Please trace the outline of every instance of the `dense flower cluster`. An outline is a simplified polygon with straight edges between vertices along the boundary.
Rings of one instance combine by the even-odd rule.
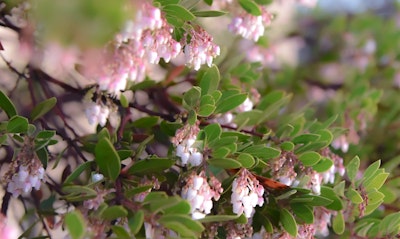
[[[203,161],[203,154],[194,146],[199,130],[200,130],[198,124],[192,126],[186,125],[182,128],[177,131],[175,136],[172,140],[172,142],[176,147],[176,155],[181,158],[181,164],[184,165],[189,164],[193,166],[199,166]]]
[[[219,201],[220,195],[223,191],[221,184],[215,177],[210,177],[210,185],[207,181],[204,170],[198,175],[192,173],[186,180],[186,184],[183,188],[181,194],[182,198],[188,200],[191,206],[191,213],[193,219],[199,219],[203,218],[210,213],[213,206],[212,198]]]
[[[200,69],[201,65],[206,64],[211,67],[214,58],[220,54],[220,50],[219,46],[214,43],[212,36],[207,33],[204,29],[199,28],[196,30],[192,29],[190,32],[190,42],[186,45],[184,49],[186,64],[191,67],[192,67],[196,70]]]
[[[44,178],[45,172],[44,168],[41,166],[35,169],[33,168],[28,168],[27,166],[21,165],[17,173],[13,175],[7,186],[7,191],[11,193],[15,198],[24,193],[28,193],[32,191],[33,188],[37,190],[39,190],[41,186],[41,182]]]
[[[244,213],[247,218],[249,218],[253,216],[255,206],[262,206],[264,203],[264,197],[263,199],[264,192],[264,188],[254,176],[246,169],[242,169],[239,173],[238,177],[234,179],[232,185],[232,189],[231,202],[233,205],[233,212],[239,215]]]
[[[260,8],[262,14],[258,16],[255,16],[246,12],[244,12],[237,16],[233,17],[232,22],[228,25],[228,29],[232,32],[245,38],[257,42],[260,37],[264,35],[265,27],[270,24],[273,17],[266,9]]]
[[[89,122],[89,124],[94,125],[100,124],[100,126],[104,127],[110,114],[110,111],[108,107],[104,105],[95,103],[96,102],[91,102],[89,103],[88,103],[85,110],[86,116]]]

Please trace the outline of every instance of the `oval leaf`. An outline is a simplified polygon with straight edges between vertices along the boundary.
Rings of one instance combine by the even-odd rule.
[[[72,239],[79,239],[83,238],[86,230],[85,222],[80,212],[76,211],[75,211],[68,213],[65,217],[65,223],[70,235]]]
[[[7,125],[7,132],[12,133],[26,133],[28,129],[28,120],[24,117],[16,115],[17,116],[13,116],[9,121]]]
[[[6,113],[8,117],[8,118],[12,118],[13,116],[17,115],[17,113],[16,109],[14,105],[10,99],[4,92],[0,90],[0,108],[4,110]]]
[[[56,105],[57,101],[58,100],[54,97],[53,97],[41,102],[37,105],[35,107],[32,111],[30,117],[31,120],[34,121],[41,117],[47,113]]]
[[[101,173],[105,175],[107,177],[114,181],[118,176],[120,172],[121,168],[121,165],[119,156],[117,152],[112,144],[108,138],[102,137],[96,145],[95,148],[95,161],[99,167]]]
[[[283,208],[280,212],[280,221],[283,227],[291,236],[296,237],[297,235],[297,225],[295,220],[293,216],[287,209]]]

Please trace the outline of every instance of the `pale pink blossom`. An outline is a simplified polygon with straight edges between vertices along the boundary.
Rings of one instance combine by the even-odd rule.
[[[45,172],[44,168],[42,166],[36,167],[30,167],[22,165],[18,167],[18,172],[12,175],[11,179],[8,183],[7,187],[7,191],[13,195],[13,197],[17,198],[18,196],[22,194],[31,192],[33,188],[37,190],[39,190],[41,186],[41,182],[44,178]]]
[[[265,8],[260,8],[262,14],[258,16],[255,16],[251,14],[246,12],[242,12],[242,13],[234,17],[231,22],[228,26],[228,29],[235,34],[240,35],[245,38],[257,42],[260,37],[264,35],[265,27],[270,24],[273,17]]]
[[[0,215],[0,238],[3,239],[15,239],[19,237],[19,229],[15,226],[14,226],[9,223],[6,222],[8,222],[6,217],[1,214]]]
[[[191,213],[193,219],[199,219],[204,218],[208,214],[210,214],[213,204],[212,199],[218,200],[223,190],[219,181],[215,177],[211,177],[210,184],[207,181],[204,170],[199,175],[192,173],[186,180],[186,184],[183,188],[181,194],[182,198],[188,200],[191,206]]]
[[[214,58],[220,55],[220,47],[213,42],[212,36],[207,33],[204,29],[198,28],[197,30],[193,29],[190,30],[190,36],[191,38],[189,44],[188,42],[184,48],[186,66],[192,67],[196,70],[200,69],[201,65],[207,64],[210,67],[212,64]]]
[[[175,137],[171,139],[173,143],[176,147],[176,154],[181,160],[181,165],[185,165],[189,164],[193,166],[199,166],[203,161],[203,155],[195,145],[197,135],[200,130],[197,124],[192,126],[186,125],[182,128],[177,131]]]
[[[261,206],[264,204],[264,197],[263,199],[264,192],[264,188],[254,176],[246,169],[242,169],[239,173],[238,177],[234,179],[232,185],[232,189],[231,202],[233,205],[233,212],[239,215],[244,213],[247,218],[251,218],[255,211],[254,208],[256,205]]]
[[[108,107],[100,103],[99,103],[92,102],[88,103],[85,110],[86,116],[89,122],[89,124],[94,125],[99,124],[103,127],[104,127],[110,114],[110,111]]]

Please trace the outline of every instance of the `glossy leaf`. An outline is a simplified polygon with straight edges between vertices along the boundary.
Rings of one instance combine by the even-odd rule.
[[[283,227],[291,236],[296,237],[297,237],[297,233],[298,229],[297,228],[297,224],[293,216],[287,209],[283,208],[280,211],[280,221]]]
[[[247,96],[247,94],[245,93],[236,93],[228,91],[224,91],[219,101],[217,102],[216,107],[215,113],[224,113],[229,111],[235,108],[241,104],[246,100]]]
[[[253,1],[251,0],[239,0],[239,4],[249,13],[255,16],[260,16],[262,13],[259,6]]]
[[[1,90],[0,91],[0,108],[4,110],[8,117],[8,118],[12,118],[13,116],[17,115],[17,113],[16,109],[14,105],[8,96]]]
[[[291,207],[295,216],[301,219],[307,224],[312,224],[314,221],[314,216],[312,207],[305,205],[301,203],[294,203],[296,204],[291,204]]]
[[[261,159],[266,160],[278,157],[280,154],[281,153],[280,150],[270,147],[262,145],[253,145],[243,150],[244,153],[248,153],[255,157],[257,157]]]
[[[316,152],[310,151],[311,152],[306,152],[300,155],[298,158],[303,164],[304,166],[308,166],[307,167],[316,165],[321,159],[321,155],[320,154]]]
[[[249,168],[253,167],[255,163],[255,159],[254,158],[251,154],[245,153],[240,153],[237,159],[237,161],[241,163],[241,165],[245,168]]]
[[[240,215],[207,215],[205,218],[197,220],[203,223],[216,222],[222,222],[229,221],[237,219]]]
[[[216,11],[215,10],[211,11],[201,11],[191,12],[197,17],[217,17],[222,16],[227,14],[227,12],[220,11]]]
[[[144,221],[144,215],[145,215],[143,210],[139,210],[134,213],[133,217],[131,217],[128,221],[128,225],[130,230],[133,235],[136,235],[139,231],[143,225]]]
[[[79,239],[84,238],[84,237],[86,230],[86,224],[81,213],[78,211],[74,211],[69,213],[65,216],[65,217],[64,221],[67,228],[72,239]]]
[[[33,122],[34,121],[38,119],[50,111],[56,105],[57,101],[58,100],[54,97],[53,97],[41,102],[35,106],[31,113],[30,118]]]
[[[64,184],[65,185],[71,183],[77,178],[81,175],[81,173],[90,168],[92,162],[88,161],[80,165],[65,179]]]
[[[134,174],[138,173],[140,174],[144,174],[157,172],[161,172],[171,167],[175,162],[176,161],[168,159],[162,158],[148,158],[150,159],[145,159],[135,162],[135,164],[129,169],[129,173]]]
[[[350,161],[346,167],[346,172],[349,178],[352,182],[354,182],[356,178],[356,176],[358,172],[360,164],[360,160],[358,156],[356,156]]]
[[[190,21],[195,19],[196,17],[189,11],[185,8],[180,5],[176,4],[170,4],[163,7],[163,10],[168,16],[177,18],[178,19],[185,21]]]
[[[100,171],[104,176],[109,178],[114,181],[119,175],[121,169],[121,165],[119,156],[117,152],[112,144],[109,139],[105,138],[101,138],[95,147],[95,161],[99,167]]]
[[[333,165],[333,161],[327,158],[322,158],[318,163],[312,166],[312,167],[316,172],[321,173],[326,171],[330,169]]]
[[[207,162],[211,165],[222,168],[227,169],[231,169],[238,168],[242,167],[241,163],[236,160],[229,158],[211,158],[213,159],[208,159]]]
[[[209,68],[206,71],[203,75],[199,84],[199,85],[201,89],[201,95],[212,94],[218,89],[218,87],[220,80],[220,74],[217,66],[215,65],[214,65]],[[206,11],[202,13],[219,12],[217,11]]]
[[[343,214],[340,210],[335,217],[333,219],[332,223],[332,227],[335,233],[339,235],[343,234],[343,233],[345,229],[345,222]]]
[[[101,217],[105,220],[110,220],[108,221],[114,220],[120,218],[126,217],[128,214],[127,210],[122,206],[118,205],[114,205],[107,208],[102,212]]]
[[[9,120],[9,121],[7,125],[7,132],[10,133],[26,133],[28,129],[28,120],[24,117],[16,115]]]
[[[193,220],[192,218],[187,215],[177,214],[166,214],[168,215],[163,215],[159,220],[159,221],[162,225],[164,222],[171,221],[175,221],[181,223],[192,230],[193,231],[198,232],[198,233],[203,231],[204,230],[204,226],[198,221]]]

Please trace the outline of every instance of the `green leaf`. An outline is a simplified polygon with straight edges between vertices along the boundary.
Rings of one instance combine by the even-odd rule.
[[[355,189],[351,188],[349,188],[346,194],[347,198],[353,203],[355,204],[359,204],[363,202],[364,201],[360,194]]]
[[[207,215],[205,218],[201,219],[198,220],[198,221],[203,223],[216,222],[222,222],[234,220],[238,218],[239,218],[240,215]]]
[[[176,204],[168,208],[165,208],[164,210],[164,214],[188,214],[190,213],[191,207],[188,201],[186,200],[181,200]]]
[[[46,139],[46,140],[51,138],[55,135],[56,131],[54,130],[45,130],[41,131],[37,134],[36,139],[38,139],[42,140]]]
[[[213,158],[224,158],[232,151],[227,147],[221,147],[215,150],[213,150],[212,155]]]
[[[133,217],[129,218],[128,223],[128,225],[132,234],[135,235],[138,233],[142,226],[144,222],[144,212],[143,210],[139,210],[134,213]]]
[[[135,164],[129,169],[129,173],[132,174],[145,174],[157,172],[161,172],[171,167],[175,162],[176,161],[168,159],[162,158],[148,158],[150,159],[145,159],[135,162]]]
[[[298,136],[297,136],[291,141],[295,144],[307,144],[307,143],[315,141],[319,139],[320,137],[320,135],[316,134],[303,134]]]
[[[326,129],[323,129],[316,132],[316,133],[320,135],[319,139],[317,140],[320,142],[325,142],[325,147],[330,145],[333,139],[333,135],[330,131]]]
[[[117,237],[119,239],[130,239],[131,237],[127,231],[126,231],[124,227],[117,225],[112,225],[111,228],[114,233]]]
[[[48,162],[48,153],[47,149],[43,147],[36,151],[36,155],[37,155],[44,168],[47,168]]]
[[[33,122],[34,121],[38,119],[47,113],[56,105],[57,101],[58,100],[54,97],[53,97],[41,102],[37,105],[34,108],[31,113],[30,118]]]
[[[65,196],[65,198],[69,201],[84,201],[84,200],[96,197],[97,193],[96,191],[91,188],[86,186],[75,185],[72,185],[68,186],[64,186],[62,189],[63,192],[70,195]]]
[[[128,211],[122,206],[118,205],[114,205],[107,208],[103,211],[101,215],[102,219],[111,221],[119,218],[123,218],[127,216],[128,215]]]
[[[241,163],[241,165],[245,168],[249,168],[253,167],[255,163],[255,159],[254,158],[251,154],[245,153],[240,153],[237,159],[237,161]]]
[[[191,13],[197,17],[217,17],[222,16],[227,14],[227,12],[219,11],[196,11]]]
[[[384,217],[379,224],[379,230],[382,236],[388,236],[393,235],[398,233],[400,229],[400,213],[398,212],[394,213],[392,213]]]
[[[82,172],[90,168],[90,167],[92,163],[93,162],[89,161],[78,166],[65,180],[63,184],[65,185],[71,183],[77,178],[79,177]]]
[[[244,9],[249,13],[255,16],[260,16],[262,13],[259,6],[253,1],[251,0],[239,0],[239,3],[242,7]]]
[[[321,155],[319,153],[311,151],[307,152],[306,152],[300,155],[298,158],[303,164],[303,165],[308,167],[316,165],[321,159]]]
[[[297,237],[297,233],[298,229],[297,228],[297,224],[293,216],[287,209],[283,208],[280,211],[280,221],[283,227],[291,236],[296,237]]]
[[[192,218],[187,215],[177,214],[166,214],[168,215],[163,215],[159,220],[159,221],[162,225],[165,222],[171,221],[175,221],[181,223],[195,232],[201,232],[205,229],[203,225],[198,221],[193,220]]]
[[[251,110],[249,111],[243,112],[235,116],[234,123],[236,123],[239,127],[252,126],[257,125],[259,121],[263,114],[263,112],[259,110]]]
[[[243,150],[244,153],[248,153],[255,157],[257,157],[261,159],[266,160],[278,157],[280,154],[281,153],[280,150],[270,147],[262,145],[253,145]]]
[[[387,178],[389,175],[389,173],[380,173],[364,183],[364,186],[367,192],[371,191],[369,190],[378,189],[376,190],[380,189],[385,182]]]
[[[66,215],[64,220],[67,228],[72,239],[80,239],[84,237],[86,230],[86,224],[81,213],[79,211],[75,210],[76,211],[71,212]]]
[[[240,105],[245,101],[247,97],[247,93],[235,93],[231,91],[224,91],[219,101],[217,102],[216,107],[215,113],[224,113],[229,111],[232,110]]]
[[[314,221],[314,216],[312,207],[305,205],[301,203],[293,203],[295,204],[291,204],[291,207],[295,216],[301,219],[307,224],[312,224]]]
[[[381,162],[381,160],[379,160],[375,162],[368,166],[368,167],[365,171],[363,177],[365,181],[367,181],[371,179],[371,178],[377,176],[375,175],[379,169]]]
[[[193,126],[196,122],[197,120],[197,116],[196,111],[192,109],[193,110],[189,110],[187,121],[189,124]]]
[[[150,205],[150,211],[155,214],[163,210],[174,206],[180,202],[181,198],[177,197],[169,197],[165,199],[151,202]]]
[[[207,162],[211,165],[212,165],[216,167],[227,169],[239,168],[242,167],[241,163],[233,159],[229,158],[211,158],[213,159],[208,159]]]
[[[348,164],[346,167],[346,172],[350,181],[354,183],[355,180],[359,169],[360,164],[360,160],[358,156],[355,156]]]
[[[197,113],[198,113],[199,116],[203,117],[207,117],[211,115],[214,111],[216,109],[215,105],[207,104],[203,104],[201,103],[200,107]]]
[[[334,218],[332,223],[332,227],[335,233],[339,235],[343,234],[343,233],[345,229],[345,223],[343,214],[340,210]]]
[[[213,65],[211,67],[207,69],[205,73],[203,75],[199,84],[199,85],[201,89],[201,93],[202,95],[211,94],[217,90],[220,80],[220,74],[217,66]],[[206,11],[203,13],[210,12],[215,12],[213,11]]]
[[[122,93],[121,95],[120,93],[120,102],[122,107],[127,108],[129,107],[129,102],[126,96]]]
[[[201,93],[201,88],[196,86],[194,86],[186,92],[183,97],[183,106],[186,108],[184,109],[190,110],[199,105]]]
[[[292,142],[288,141],[281,143],[280,146],[282,150],[288,151],[292,151],[294,148],[294,144]]]
[[[161,225],[176,232],[179,236],[178,238],[182,237],[186,237],[197,238],[197,237],[196,233],[182,223],[174,221],[164,221]]]
[[[321,173],[326,171],[330,169],[333,165],[333,161],[327,158],[321,158],[321,160],[316,164],[311,167],[316,171],[316,172]]]
[[[157,116],[150,116],[148,117],[143,117],[133,122],[132,121],[132,126],[136,128],[151,128],[156,125],[157,125],[158,121],[159,121],[159,117]]]
[[[189,11],[183,7],[177,4],[170,4],[163,7],[163,11],[168,15],[166,16],[174,17],[181,20],[186,21],[190,21],[195,19],[196,17]]]
[[[26,133],[28,129],[28,120],[24,117],[16,115],[9,120],[9,121],[7,125],[7,132],[10,133]]]
[[[321,196],[325,197],[332,200],[333,201],[331,204],[324,206],[328,209],[334,210],[338,211],[343,209],[343,205],[342,201],[336,194],[333,190],[332,188],[325,186],[321,186]]]
[[[14,105],[8,96],[1,90],[0,91],[0,108],[4,110],[6,113],[8,117],[8,118],[12,118],[12,117],[17,115],[17,113],[16,109]]]
[[[95,147],[95,161],[99,167],[101,173],[112,180],[115,181],[118,176],[119,176],[121,168],[121,165],[119,156],[117,152],[112,144],[109,139],[105,138],[101,138]]]
[[[208,142],[212,142],[217,139],[220,138],[222,130],[220,125],[218,124],[209,124],[203,129],[206,135],[206,141]]]

